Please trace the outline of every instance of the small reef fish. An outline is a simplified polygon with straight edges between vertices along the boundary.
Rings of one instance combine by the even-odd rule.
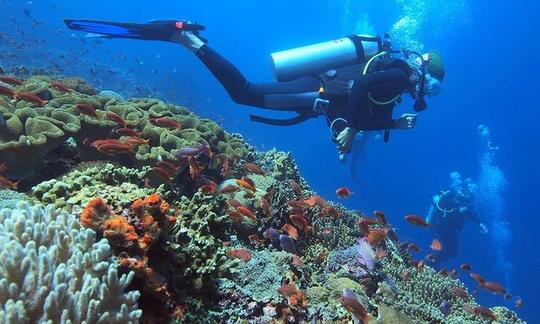
[[[97,118],[99,117],[96,110],[96,107],[90,104],[82,103],[77,103],[76,106],[77,110],[86,115]]]
[[[352,192],[346,187],[341,187],[337,189],[336,188],[335,194],[336,192],[337,197],[342,198],[347,198],[351,196],[352,194]]]
[[[498,320],[498,318],[495,313],[488,308],[479,306],[477,307],[473,307],[469,305],[464,305],[463,308],[466,311],[472,314],[480,316],[487,320],[494,321]]]
[[[451,312],[452,303],[451,301],[447,301],[445,300],[440,304],[439,309],[444,316],[449,315]]]
[[[375,251],[375,255],[376,259],[380,259],[385,257],[388,256],[388,252],[383,249],[377,248],[376,253]]]
[[[100,146],[106,144],[122,144],[122,142],[120,140],[116,139],[103,139],[101,140],[95,140],[89,144],[91,145],[89,146],[96,148],[96,149]]]
[[[173,175],[177,172],[178,168],[177,166],[170,162],[166,161],[158,161],[156,164],[156,166],[162,169],[172,176]]]
[[[239,249],[231,249],[227,251],[227,255],[231,257],[240,259],[247,262],[247,261],[251,260],[252,256],[249,250],[241,248],[237,248]]]
[[[125,128],[119,128],[115,130],[116,135],[125,136],[138,137],[142,134],[136,130],[131,128],[127,128],[123,127]]]
[[[18,100],[21,100],[36,104],[40,106],[43,106],[49,102],[45,100],[44,100],[35,94],[27,92],[23,92],[21,93],[14,93],[14,98]]]
[[[248,236],[248,240],[253,244],[258,244],[262,245],[264,244],[266,240],[264,239],[259,238],[257,234],[252,234]]]
[[[143,144],[148,145],[150,140],[148,139],[144,139],[137,136],[133,136],[124,140],[124,143],[127,144],[134,146],[142,145]]]
[[[226,194],[233,193],[239,190],[239,187],[233,185],[229,185],[224,187],[218,191],[223,194]]]
[[[522,298],[518,298],[515,303],[515,307],[517,308],[521,308],[524,304],[524,303]]]
[[[368,270],[372,271],[375,267],[375,252],[370,244],[365,237],[360,239],[359,238],[358,244],[355,245],[356,250],[358,253],[360,262],[366,266]]]
[[[60,81],[56,80],[53,80],[51,83],[52,86],[58,90],[62,91],[63,92],[72,92],[73,90]]]
[[[473,268],[472,267],[471,265],[467,263],[464,263],[460,265],[460,268],[465,271],[469,271]]]
[[[272,216],[272,211],[269,203],[267,199],[263,197],[261,197],[260,202],[260,206],[266,218]]]
[[[449,289],[449,290],[452,294],[460,298],[465,299],[469,299],[469,295],[463,288],[459,287],[453,287]]]
[[[241,187],[252,191],[256,191],[256,189],[252,181],[247,178],[244,177],[240,179],[236,179],[236,181],[237,185]]]
[[[354,323],[366,324],[371,320],[371,316],[360,302],[358,297],[351,289],[344,288],[343,291],[342,296],[339,297],[339,301],[346,310],[351,313]]]
[[[378,229],[374,229],[369,231],[367,235],[367,240],[371,246],[376,246],[385,240],[388,234],[388,229],[386,228],[380,228]]]
[[[15,96],[14,95],[14,91],[6,87],[2,86],[0,86],[0,95],[5,95],[11,97]]]
[[[288,297],[296,295],[299,291],[294,284],[295,283],[290,283],[292,284],[287,284],[283,285],[277,289],[277,292]]]
[[[4,188],[17,189],[17,188],[19,181],[15,182],[10,180],[4,176],[0,175],[0,188]]]
[[[112,121],[118,123],[116,124],[123,126],[121,127],[126,127],[127,123],[122,117],[115,113],[111,111],[108,111],[106,114],[106,118]]]
[[[434,238],[430,246],[432,250],[437,251],[441,251],[442,249],[442,245],[439,240],[435,239]]]
[[[254,214],[248,207],[244,206],[239,206],[238,208],[237,206],[237,211],[243,215],[249,218],[255,222],[259,221],[258,220]]]
[[[265,238],[269,238],[272,240],[279,240],[279,236],[283,233],[281,231],[273,228],[268,228],[263,234],[263,235]]]
[[[204,185],[198,188],[205,194],[213,195],[214,194],[217,187],[218,186],[214,183],[209,183]]]
[[[196,147],[184,147],[175,152],[175,156],[180,159],[186,157],[193,156],[197,156],[208,150],[203,144],[200,145]]]
[[[298,266],[297,267],[302,265],[303,263],[299,256],[297,255],[293,255],[292,258],[292,262],[291,262],[294,266]]]
[[[227,211],[227,215],[237,222],[240,222],[245,217],[237,211]]]
[[[284,224],[281,229],[282,230],[288,234],[291,237],[296,240],[299,238],[297,229],[293,226],[289,224]]]
[[[289,217],[292,223],[301,230],[305,232],[305,231],[309,231],[311,228],[308,221],[307,220],[304,216],[295,214],[291,214]]]
[[[308,205],[310,207],[318,206],[324,209],[325,208],[329,207],[329,206],[325,199],[319,196],[315,195],[310,197],[309,198],[304,200],[304,203]]]
[[[247,162],[245,163],[244,164],[244,170],[248,171],[249,172],[264,176],[266,176],[266,172],[256,165],[257,164]]]
[[[435,255],[432,252],[430,255],[429,253],[426,257],[426,260],[431,261],[429,262],[435,263],[436,261]]]
[[[7,76],[0,76],[0,81],[1,81],[8,84],[19,86],[23,84],[23,81],[13,77]]]
[[[495,294],[503,294],[506,290],[502,285],[496,282],[489,281],[485,281],[485,282],[480,283],[480,287],[491,292]]]
[[[423,217],[416,215],[410,215],[412,214],[404,216],[404,219],[411,224],[416,225],[422,227],[428,227],[432,224],[427,223]]]
[[[400,277],[403,281],[407,281],[409,279],[411,274],[410,271],[406,270],[407,271],[403,271],[400,275]]]
[[[227,204],[232,207],[235,208],[242,206],[242,205],[238,200],[234,199],[229,199],[228,201],[227,199]]]
[[[478,283],[479,285],[487,281],[480,275],[476,273],[470,273],[470,277]]]
[[[173,118],[169,117],[161,117],[159,118],[151,118],[150,121],[153,124],[160,127],[166,128],[177,129],[181,128],[181,124]]]
[[[417,244],[413,243],[409,243],[407,246],[407,250],[415,252],[420,252],[421,250]]]
[[[167,183],[170,183],[172,180],[172,176],[164,169],[160,167],[156,166],[152,168],[152,170],[157,177],[161,179]]]
[[[106,143],[97,147],[97,150],[102,153],[109,154],[134,153],[133,152],[133,146],[125,143]]]
[[[379,210],[375,210],[374,213],[374,215],[380,224],[385,225],[387,225],[388,224],[387,219],[384,213],[385,212],[383,212]]]
[[[302,191],[301,187],[296,181],[292,180],[291,179],[290,184],[292,189],[296,194],[300,196],[302,195]]]
[[[280,246],[283,250],[292,254],[298,254],[296,248],[295,244],[293,240],[290,236],[282,234],[278,236],[280,237],[279,238]]]

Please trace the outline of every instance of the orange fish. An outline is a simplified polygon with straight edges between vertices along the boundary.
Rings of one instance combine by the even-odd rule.
[[[297,229],[293,226],[289,224],[285,224],[281,229],[281,230],[285,231],[288,235],[292,237],[293,239],[298,240],[298,233]]]
[[[237,185],[238,185],[243,188],[250,190],[255,191],[256,189],[253,183],[246,178],[241,178],[243,179],[237,179],[236,181]]]
[[[266,240],[264,239],[259,238],[257,234],[253,234],[248,236],[248,240],[253,244],[264,244]]]
[[[63,92],[72,92],[73,90],[71,89],[63,83],[62,82],[57,80],[53,80],[51,83],[52,86],[58,90],[62,91]]]
[[[370,245],[374,247],[383,241],[384,241],[388,234],[388,230],[387,228],[383,228],[381,229],[376,229],[370,230],[368,234],[367,235],[367,239]]]
[[[17,189],[17,188],[19,181],[16,182],[12,181],[5,177],[1,175],[0,176],[0,187],[3,187],[13,189]]]
[[[14,95],[14,91],[6,87],[2,86],[0,86],[0,95],[6,95],[10,97],[13,97]]]
[[[435,239],[434,238],[430,246],[432,250],[437,251],[441,251],[442,249],[442,245],[439,240]]]
[[[133,146],[125,143],[104,143],[106,144],[99,145],[97,148],[98,151],[102,153],[109,154],[132,153],[133,153]]]
[[[335,190],[337,197],[342,198],[347,198],[351,196],[352,194],[352,192],[346,187],[341,187]]]
[[[460,298],[465,299],[469,299],[469,295],[466,291],[466,290],[460,287],[453,287],[448,290],[452,293],[452,294]]]
[[[260,200],[260,206],[263,212],[263,214],[267,217],[268,217],[272,216],[272,213],[270,205],[268,201],[268,200],[263,197]]]
[[[123,126],[121,127],[126,127],[127,123],[124,119],[117,114],[111,111],[108,111],[106,114],[106,118],[112,121],[118,123],[116,124]]]
[[[192,156],[191,155],[188,159],[189,171],[190,169],[190,175],[193,180],[197,179],[201,177],[201,173],[203,169],[202,165],[201,164],[197,159],[196,157]]]
[[[237,206],[237,211],[241,213],[243,215],[251,219],[255,222],[257,222],[258,221],[256,217],[250,209],[245,206],[239,206],[238,208]]]
[[[23,81],[20,80],[13,77],[7,76],[0,76],[0,81],[4,82],[5,83],[18,86],[23,84]]]
[[[332,228],[328,227],[324,228],[323,227],[322,234],[323,238],[328,239],[332,237],[333,232]]]
[[[470,277],[474,280],[480,285],[485,282],[487,281],[480,275],[475,273],[470,273]]]
[[[170,183],[172,180],[173,179],[171,175],[164,169],[158,166],[154,166],[156,167],[153,167],[153,171],[156,176],[163,180],[167,183]]]
[[[300,196],[302,193],[302,189],[301,187],[296,181],[292,180],[291,179],[290,184],[292,189],[296,194]]]
[[[477,307],[473,307],[469,305],[464,305],[463,307],[465,311],[466,311],[472,314],[481,316],[485,319],[492,321],[496,321],[499,319],[498,318],[495,313],[488,308],[479,306]]]
[[[496,282],[486,281],[482,283],[481,282],[480,287],[491,292],[495,294],[502,294],[506,291],[504,287],[500,284]]]
[[[427,223],[423,217],[416,215],[406,215],[404,218],[406,221],[414,225],[416,225],[422,227],[428,227],[432,224]]]
[[[400,276],[403,281],[407,281],[410,277],[410,271],[406,271],[408,270],[404,271],[400,274]]]
[[[256,165],[252,163],[248,163],[248,162],[244,164],[244,170],[251,172],[256,174],[265,176],[266,174],[266,172]]]
[[[385,214],[381,211],[379,210],[375,210],[374,213],[374,215],[380,224],[385,225],[389,224],[388,223]]]
[[[240,259],[244,261],[248,261],[251,260],[252,256],[248,249],[239,248],[237,249],[231,249],[227,251],[227,254],[228,256]]]
[[[417,268],[420,270],[424,269],[425,265],[425,261],[424,260],[420,260],[417,265]]]
[[[121,136],[128,136],[135,137],[139,137],[141,133],[134,129],[130,128],[125,128],[119,128],[115,130],[115,133]]]
[[[177,129],[181,128],[181,124],[174,119],[175,118],[167,117],[162,117],[158,118],[151,118],[150,121],[153,124],[160,127],[167,128]]]
[[[304,231],[308,230],[310,227],[309,223],[305,217],[301,215],[291,214],[289,217],[292,223],[301,230]]]
[[[230,217],[237,222],[239,222],[245,217],[242,214],[237,211],[227,211],[227,213],[229,216]]]
[[[292,261],[291,263],[295,266],[301,266],[303,263],[299,256],[295,254],[292,257]]]
[[[252,192],[245,192],[243,196],[244,199],[248,199],[255,198],[255,194]]]
[[[364,307],[358,300],[344,296],[339,296],[339,300],[343,307],[353,315],[353,318],[357,319],[357,322],[361,324],[367,324],[369,321],[371,316],[367,312],[367,311]]]
[[[460,268],[465,271],[469,271],[473,268],[472,267],[471,265],[467,263],[464,263],[460,265]]]
[[[328,254],[326,251],[322,251],[314,258],[313,263],[318,264],[320,264],[324,262]]]
[[[233,199],[229,199],[228,201],[227,199],[227,204],[232,207],[235,208],[242,206],[242,204],[237,200]]]
[[[21,100],[29,102],[36,104],[40,106],[43,106],[49,102],[45,100],[44,100],[38,96],[32,93],[27,92],[23,92],[21,93],[14,93],[14,98],[18,100]]]
[[[90,146],[95,148],[98,149],[101,145],[108,144],[122,144],[124,143],[117,139],[104,139],[100,140],[94,140],[94,141],[90,143]]]
[[[287,284],[283,285],[277,289],[277,291],[278,293],[289,297],[297,294],[299,291],[294,284],[295,283],[290,283],[292,284]]]
[[[407,243],[407,250],[416,252],[420,252],[421,250],[417,244],[413,243],[409,243],[408,245]]]
[[[204,193],[207,194],[214,194],[217,187],[218,186],[214,183],[208,183],[198,188]]]
[[[130,137],[124,140],[123,143],[128,144],[134,146],[142,145],[143,144],[148,145],[149,143],[149,139],[144,139],[136,136],[134,137]]]
[[[240,189],[236,186],[232,185],[227,185],[229,186],[226,186],[221,189],[220,188],[220,193],[223,194],[233,193],[239,190]]]
[[[328,204],[325,199],[319,196],[315,195],[310,197],[309,198],[304,200],[304,203],[311,207],[313,207],[316,205],[322,208],[327,208],[328,206]]]
[[[76,106],[77,109],[82,113],[89,116],[97,118],[98,117],[99,117],[96,110],[96,107],[90,104],[82,103],[77,103]]]

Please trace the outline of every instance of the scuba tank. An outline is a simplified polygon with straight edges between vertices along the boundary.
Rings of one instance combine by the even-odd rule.
[[[361,35],[351,35],[351,36],[292,49],[271,53],[271,61],[273,74],[276,81],[289,81],[307,75],[317,75],[330,69],[334,69],[361,63],[381,52],[389,48],[388,34],[382,41],[381,37],[376,37]]]

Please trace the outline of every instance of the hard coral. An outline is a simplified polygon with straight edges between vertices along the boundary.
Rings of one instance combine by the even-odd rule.
[[[96,230],[100,228],[109,216],[111,211],[108,205],[99,197],[94,197],[96,198],[91,199],[83,210],[80,216],[80,221],[83,226]]]

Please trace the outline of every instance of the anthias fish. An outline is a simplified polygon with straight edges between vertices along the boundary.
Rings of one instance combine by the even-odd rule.
[[[416,225],[422,227],[429,227],[430,225],[430,224],[426,222],[426,220],[420,216],[417,215],[413,215],[409,214],[411,215],[406,215],[404,218],[406,221],[414,225]]]

